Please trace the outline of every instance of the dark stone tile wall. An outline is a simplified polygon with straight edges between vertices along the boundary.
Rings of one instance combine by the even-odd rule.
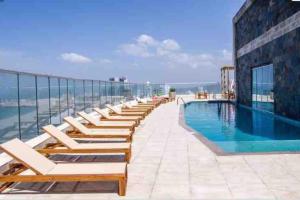
[[[300,28],[295,30],[243,56],[237,59],[236,77],[238,88],[237,95],[238,97],[237,101],[242,104],[250,106],[252,101],[251,92],[251,84],[252,80],[251,73],[251,68],[273,63],[274,72],[274,85],[275,113],[284,116],[295,119],[300,120]]]
[[[252,40],[265,32],[275,25],[283,21],[295,13],[300,10],[300,2],[294,2],[290,0],[256,0],[253,4],[241,17],[236,24],[236,50],[242,47]]]
[[[300,120],[300,27],[256,49],[236,59],[237,102],[249,106],[252,104],[252,97],[251,84],[252,80],[251,73],[251,68],[273,63],[274,69],[274,96],[275,104],[274,113],[294,119]],[[262,34],[273,26],[300,10],[300,2],[298,2],[296,6],[292,5],[296,3],[288,0],[256,0],[246,13],[243,15],[237,23],[236,28],[235,49],[237,50],[245,44]]]

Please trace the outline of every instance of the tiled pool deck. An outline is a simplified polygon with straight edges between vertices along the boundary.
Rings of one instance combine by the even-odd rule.
[[[300,154],[258,155],[217,156],[200,141],[194,135],[194,133],[188,131],[179,125],[179,106],[173,102],[161,106],[149,115],[140,128],[138,128],[134,136],[132,161],[129,166],[127,193],[126,197],[120,197],[115,193],[107,192],[97,193],[97,187],[102,187],[103,183],[91,183],[76,185],[68,183],[62,184],[50,193],[42,194],[24,194],[20,195],[5,194],[0,196],[0,199],[40,199],[44,198],[59,199],[143,199],[250,199],[300,199]],[[94,193],[75,193],[85,189],[82,188],[90,188]],[[67,192],[60,195],[54,192],[61,190]],[[39,188],[45,187],[38,184]]]

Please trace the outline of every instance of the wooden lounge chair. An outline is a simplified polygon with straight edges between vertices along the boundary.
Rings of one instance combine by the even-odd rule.
[[[132,131],[131,131],[128,129],[94,129],[88,128],[79,122],[75,119],[73,117],[69,116],[70,117],[65,117],[64,119],[69,125],[75,129],[74,131],[68,132],[67,133],[70,137],[77,138],[125,138],[127,142],[131,142],[132,138]]]
[[[48,125],[43,127],[43,130],[58,141],[60,143],[53,144],[47,148],[37,150],[41,153],[47,154],[70,153],[105,153],[124,153],[125,155],[125,161],[128,162],[130,161],[131,153],[131,143],[80,143],[76,142],[73,138],[69,137],[68,135],[61,131],[59,129],[52,125]]]
[[[153,105],[146,105],[140,104],[136,101],[132,101],[131,103],[126,102],[125,101],[123,105],[129,108],[146,108],[151,110],[151,111],[156,107]]]
[[[27,170],[19,173],[13,173],[5,175],[0,175],[0,182],[73,182],[80,181],[84,182],[89,181],[118,181],[119,187],[119,195],[124,196],[126,191],[127,177],[127,163],[76,163],[55,163],[42,155],[18,139],[16,138],[0,145],[0,148],[6,153],[25,166]]]
[[[152,111],[152,107],[145,107],[133,106],[128,103],[122,102],[121,102],[123,106],[122,109],[123,112],[146,112],[146,114],[148,114]]]
[[[142,117],[140,116],[117,116],[119,115],[112,116],[107,113],[99,108],[94,108],[93,110],[97,112],[100,116],[100,119],[103,121],[135,121],[137,124],[138,125],[140,124],[140,120],[142,120]]]
[[[138,105],[151,105],[156,107],[160,105],[160,102],[158,101],[149,101],[145,99],[142,99],[137,97],[136,99],[138,103]]]
[[[123,129],[128,129],[132,131],[134,131],[136,124],[134,121],[117,121],[113,122],[109,121],[101,121],[98,119],[88,114],[83,111],[76,113],[79,115],[84,119],[89,122],[89,128],[98,128]]]
[[[146,113],[144,112],[124,112],[119,109],[116,108],[108,104],[106,104],[106,107],[111,111],[112,111],[111,115],[127,116],[140,116],[144,119],[146,115]]]

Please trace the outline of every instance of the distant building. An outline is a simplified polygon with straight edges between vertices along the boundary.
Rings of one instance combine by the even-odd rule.
[[[237,102],[258,109],[271,111],[276,114],[299,120],[300,120],[300,23],[300,2],[288,0],[247,0],[233,19],[234,39],[234,54]]]
[[[121,82],[128,83],[128,79],[125,77],[113,77],[109,78],[109,81],[116,82]]]
[[[128,81],[127,77],[120,77],[119,80],[119,82],[122,82],[127,83]]]

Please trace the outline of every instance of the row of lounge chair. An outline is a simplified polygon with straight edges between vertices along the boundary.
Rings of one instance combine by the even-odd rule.
[[[72,128],[64,132],[52,125],[43,126],[44,131],[58,142],[52,143],[48,143],[44,148],[34,149],[16,138],[0,145],[2,150],[17,161],[8,171],[3,173],[0,177],[0,182],[6,182],[7,186],[14,182],[57,182],[80,181],[118,181],[118,194],[123,197],[126,193],[127,175],[127,165],[130,161],[132,136],[136,128],[145,117],[164,100],[150,101],[145,102],[141,100],[133,105],[128,103],[122,102],[122,108],[106,105],[110,112],[105,112],[99,108],[93,108],[97,115],[88,114],[82,111],[78,113],[82,120],[78,120],[70,116],[64,118],[65,122]],[[97,154],[101,153],[110,154],[119,153],[124,154],[124,162],[112,162],[68,163],[56,163],[47,157],[53,154],[86,154]],[[95,143],[85,142],[87,143],[78,142],[79,139],[84,139],[84,142],[93,138],[101,139],[110,138],[109,142],[107,141]],[[112,142],[111,138],[117,139],[125,139],[125,141]],[[83,120],[87,123],[82,123]]]

